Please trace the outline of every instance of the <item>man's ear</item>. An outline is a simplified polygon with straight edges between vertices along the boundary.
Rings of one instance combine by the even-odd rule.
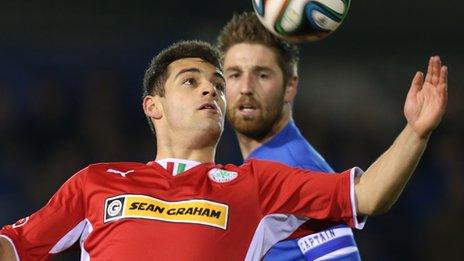
[[[161,119],[163,115],[163,113],[162,106],[160,101],[159,96],[155,96],[147,95],[143,100],[143,106],[144,112],[147,117],[157,119]]]
[[[284,101],[287,103],[292,103],[294,100],[297,93],[298,79],[299,81],[298,76],[294,75],[295,76],[291,76],[287,84],[284,95]]]

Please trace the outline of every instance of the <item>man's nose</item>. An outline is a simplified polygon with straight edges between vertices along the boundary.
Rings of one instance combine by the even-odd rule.
[[[241,80],[240,83],[240,94],[245,95],[252,95],[253,93],[253,85],[254,83],[251,75],[244,75]]]
[[[212,97],[216,97],[217,95],[217,91],[215,85],[213,83],[209,82],[204,88],[202,92],[203,97],[204,96],[211,95]]]

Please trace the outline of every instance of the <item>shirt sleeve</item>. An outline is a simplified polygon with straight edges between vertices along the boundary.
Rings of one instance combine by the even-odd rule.
[[[18,221],[14,224],[5,226],[0,230],[0,236],[4,237],[13,244],[17,256],[21,260],[47,260],[54,254],[64,250],[76,242],[83,230],[85,225],[84,217],[85,215],[83,196],[83,191],[84,183],[87,173],[87,168],[77,173],[64,183],[44,207],[31,215]]]
[[[298,168],[292,168],[286,165],[275,162],[267,161],[256,161],[252,160],[251,165],[252,171],[256,178],[258,185],[258,192],[263,215],[276,214],[291,214],[303,217],[332,221],[343,222],[354,228],[363,229],[365,218],[360,221],[356,215],[356,205],[354,191],[354,177],[363,173],[359,168],[353,168],[336,175],[329,175],[319,172],[314,172]]]

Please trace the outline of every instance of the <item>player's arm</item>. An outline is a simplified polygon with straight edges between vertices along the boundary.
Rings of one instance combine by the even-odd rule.
[[[447,77],[448,71],[446,66],[442,66],[439,56],[437,56],[431,58],[429,62],[427,73],[425,77],[421,72],[417,72],[413,80],[405,102],[404,113],[407,120],[407,125],[396,139],[389,149],[373,163],[363,175],[356,177],[355,182],[355,191],[357,203],[357,213],[360,215],[371,215],[380,214],[388,211],[398,198],[417,165],[425,149],[430,136],[432,132],[438,125],[445,111],[447,100]]]
[[[16,255],[20,260],[47,260],[53,255],[62,251],[69,247],[78,239],[85,227],[85,214],[83,190],[85,181],[87,174],[87,168],[76,174],[65,182],[44,207],[31,215],[11,225],[7,225],[0,229],[0,260],[15,260]]]
[[[13,247],[9,241],[5,238],[4,237],[0,237],[0,261],[15,261],[16,259],[15,253]]]

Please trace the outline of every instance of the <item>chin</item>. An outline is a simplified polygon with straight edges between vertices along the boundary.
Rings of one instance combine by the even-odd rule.
[[[251,138],[259,139],[265,136],[269,133],[272,126],[265,125],[262,123],[260,124],[259,125],[257,121],[242,121],[238,120],[231,124],[236,131],[248,137],[253,137]]]
[[[214,136],[218,136],[218,137],[222,134],[223,130],[224,129],[223,124],[215,123],[206,123],[201,126],[202,130],[203,130],[208,133],[208,135]]]
[[[272,128],[276,121],[275,117],[243,117],[235,115],[235,117],[228,117],[227,119],[228,121],[234,129],[234,130],[243,135],[251,138],[259,140],[267,136],[271,132]]]

